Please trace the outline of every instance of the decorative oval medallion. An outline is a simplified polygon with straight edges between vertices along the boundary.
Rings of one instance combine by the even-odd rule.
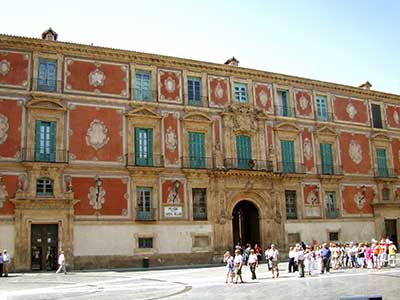
[[[0,112],[0,144],[3,144],[7,139],[8,135],[8,131],[9,127],[8,118],[2,114]]]
[[[304,155],[307,160],[311,160],[312,158],[312,148],[310,140],[307,138],[305,138],[303,143],[303,147]]]
[[[351,119],[355,118],[354,117],[357,113],[357,111],[355,107],[350,103],[349,103],[346,108],[346,111]]]
[[[89,84],[95,87],[99,86],[103,86],[105,81],[106,77],[104,73],[98,69],[95,70],[89,73],[88,78],[89,76]]]
[[[215,96],[219,99],[223,98],[224,94],[224,90],[221,86],[220,82],[218,82],[214,92]]]
[[[305,95],[302,95],[299,101],[301,109],[304,110],[308,107],[308,100],[303,96]]]
[[[318,196],[317,196],[315,191],[310,191],[307,198],[307,203],[311,205],[315,205],[318,199]]]
[[[103,187],[99,187],[99,190],[97,190],[97,188],[93,186],[92,185],[89,189],[88,197],[89,203],[96,211],[100,210],[105,202],[105,195],[106,193]]]
[[[357,191],[357,195],[356,193],[354,197],[354,202],[355,202],[359,210],[363,209],[365,202],[366,202],[365,195],[364,195],[359,191],[358,193]]]
[[[166,89],[169,93],[173,93],[175,91],[176,85],[174,80],[170,77],[168,77],[164,82],[164,84],[166,88]]]
[[[350,143],[349,148],[349,155],[351,159],[354,163],[359,164],[362,160],[362,150],[361,145],[354,140],[353,139]]]
[[[171,152],[173,152],[176,150],[177,144],[177,138],[175,133],[171,126],[169,126],[166,133],[166,137],[165,141],[167,149]]]
[[[110,139],[108,135],[108,129],[102,121],[96,119],[91,122],[90,126],[87,131],[86,139],[87,145],[92,146],[96,151],[100,149],[106,145]]]
[[[400,122],[400,121],[398,112],[396,111],[394,111],[393,116],[394,121],[398,126]]]
[[[263,89],[259,94],[259,98],[263,106],[265,106],[268,100],[268,95]]]
[[[8,61],[4,59],[5,60],[0,61],[0,74],[4,76],[8,74],[11,68],[10,62],[8,62]]]

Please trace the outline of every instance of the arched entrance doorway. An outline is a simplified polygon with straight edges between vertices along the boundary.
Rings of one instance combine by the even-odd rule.
[[[235,206],[232,213],[233,239],[235,246],[239,241],[242,246],[249,242],[253,247],[255,243],[261,244],[260,243],[259,214],[256,206],[251,202],[247,200],[243,200],[238,203]]]

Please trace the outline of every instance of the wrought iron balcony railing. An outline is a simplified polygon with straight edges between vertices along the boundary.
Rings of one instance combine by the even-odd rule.
[[[315,111],[315,118],[317,121],[326,122],[332,122],[334,121],[334,117],[333,113],[329,112],[326,112],[322,114],[318,115],[317,111],[316,113]]]
[[[133,153],[129,153],[127,154],[127,158],[126,160],[127,166],[148,167],[164,167],[164,159],[163,155],[155,154],[151,155],[147,154],[143,154],[141,155]]]
[[[157,91],[153,90],[145,89],[140,89],[135,88],[131,89],[133,100],[137,101],[146,102],[150,102],[154,101],[157,97]]]
[[[68,161],[68,152],[67,150],[59,149],[54,150],[47,148],[23,148],[21,152],[21,161],[26,162],[40,162],[63,163],[67,163]]]
[[[374,174],[375,178],[396,178],[398,175],[397,169],[387,168],[375,168],[374,170]]]
[[[292,117],[296,117],[296,112],[294,107],[287,106],[283,106],[277,105],[275,107],[275,115],[279,116]]]
[[[343,175],[343,170],[342,166],[332,165],[317,165],[317,173],[320,175],[337,175],[335,176]]]
[[[156,209],[154,208],[152,208],[144,210],[140,208],[136,208],[136,221],[154,221],[156,216]]]
[[[306,173],[306,169],[304,164],[302,164],[291,162],[278,162],[277,165],[277,172],[281,173],[285,173],[302,174]]]
[[[182,168],[193,169],[212,169],[214,166],[214,162],[213,158],[205,157],[182,157]]]
[[[272,172],[273,170],[273,165],[272,161],[268,160],[245,159],[236,158],[225,158],[224,161],[224,165],[226,169],[237,169],[248,170],[261,171],[265,171]]]

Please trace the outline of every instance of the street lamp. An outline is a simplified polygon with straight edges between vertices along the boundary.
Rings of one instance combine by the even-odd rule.
[[[100,208],[99,201],[101,191],[102,181],[101,179],[97,174],[95,178],[96,194],[96,206],[95,204],[96,210],[96,215],[98,218]]]

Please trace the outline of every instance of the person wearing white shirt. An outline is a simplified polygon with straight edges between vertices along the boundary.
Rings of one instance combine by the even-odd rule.
[[[60,256],[59,254],[58,261],[59,267],[57,271],[55,272],[58,273],[62,270],[65,273],[63,274],[67,274],[66,269],[66,263],[65,258],[64,251],[61,251]]]
[[[279,277],[279,270],[278,265],[280,261],[280,255],[278,250],[274,244],[273,245],[272,243],[271,248],[269,251],[269,255],[271,263],[272,269],[272,277],[275,278]]]
[[[8,275],[8,265],[10,261],[10,258],[8,254],[6,249],[4,249],[3,252],[2,256],[3,264],[3,272],[5,277],[9,276]]]
[[[248,265],[252,274],[252,280],[255,280],[256,278],[256,274],[255,272],[258,265],[258,258],[256,254],[254,249],[252,249],[251,248],[250,253],[248,260]]]
[[[300,244],[296,244],[295,253],[295,261],[298,267],[300,277],[304,277],[304,253],[303,249]]]
[[[242,274],[241,276],[241,271],[243,264],[243,258],[240,252],[241,251],[237,249],[236,251],[235,249],[234,265],[235,281],[236,285],[238,283],[238,279],[240,279],[240,283],[243,283]]]

